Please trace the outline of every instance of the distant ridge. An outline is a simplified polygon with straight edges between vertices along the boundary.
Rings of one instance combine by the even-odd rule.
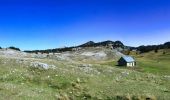
[[[30,53],[39,53],[37,52],[42,53],[55,53],[68,51],[72,51],[74,47],[75,48],[88,47],[95,47],[104,46],[108,46],[110,45],[114,48],[121,48],[126,51],[127,50],[131,50],[129,51],[134,50],[136,50],[142,52],[140,53],[148,52],[154,50],[165,49],[169,49],[170,47],[170,42],[167,42],[163,44],[157,45],[150,45],[144,46],[144,45],[137,47],[126,46],[120,41],[116,41],[106,40],[108,41],[96,42],[96,43],[93,41],[89,41],[83,44],[76,46],[69,47],[59,48],[52,49],[42,50],[24,51]]]
[[[158,45],[150,45],[144,46],[144,45],[137,47],[130,47],[130,51],[131,50],[135,49],[141,52],[142,53],[148,52],[154,50],[156,51],[160,49],[170,49],[170,42],[166,42],[166,43]]]
[[[105,41],[99,42],[96,43],[92,41],[89,41],[83,44],[76,46],[69,47],[59,48],[54,49],[40,50],[26,51],[25,52],[31,53],[35,53],[39,52],[44,53],[53,53],[60,52],[71,51],[74,49],[72,48],[85,47],[91,47],[106,46],[111,45],[116,48],[117,47],[122,47],[123,49],[124,45],[121,41],[114,41],[116,42],[109,40]]]
[[[124,47],[124,44],[120,41],[114,41],[116,42],[109,40],[105,41],[99,42],[96,43],[92,41],[90,41],[81,45],[77,46],[80,47],[91,47],[104,46],[108,46],[110,44],[114,46],[114,47],[118,46],[116,47]]]

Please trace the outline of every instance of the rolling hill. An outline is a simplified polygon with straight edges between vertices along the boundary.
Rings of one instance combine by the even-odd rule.
[[[136,52],[131,50],[129,54],[135,58],[137,62],[137,66],[135,68],[117,67],[117,61],[120,57],[124,55],[119,50],[120,45],[117,44],[118,47],[114,48],[108,48],[107,44],[111,44],[111,42],[103,42],[99,45],[93,42],[88,42],[70,51],[61,52],[53,53],[28,53],[11,49],[0,49],[0,90],[1,100],[16,100],[20,99],[43,100],[104,100],[169,100],[170,90],[170,61],[169,63],[170,55],[170,49],[159,49],[156,53],[154,50],[144,53],[133,53]]]

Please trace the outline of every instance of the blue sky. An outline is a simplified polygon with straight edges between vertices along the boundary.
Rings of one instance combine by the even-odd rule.
[[[153,44],[158,44],[163,43],[170,40],[170,0],[0,0],[0,46],[2,47],[15,46],[25,50],[44,49],[78,45],[91,40],[96,42],[106,40],[111,40],[115,41],[118,40],[122,41],[126,45],[135,46]]]

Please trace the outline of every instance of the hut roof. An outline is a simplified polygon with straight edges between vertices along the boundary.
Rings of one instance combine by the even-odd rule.
[[[123,56],[122,58],[127,62],[134,62],[135,61],[133,57],[129,56]]]

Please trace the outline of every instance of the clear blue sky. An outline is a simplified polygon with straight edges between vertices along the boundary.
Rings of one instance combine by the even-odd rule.
[[[2,47],[15,46],[20,48],[23,50],[44,49],[61,47],[64,46],[71,46],[78,45],[87,41],[91,40],[96,42],[106,40],[118,40],[122,41],[126,45],[135,46],[153,44],[158,44],[163,43],[170,40],[170,0],[0,0],[0,46]]]

